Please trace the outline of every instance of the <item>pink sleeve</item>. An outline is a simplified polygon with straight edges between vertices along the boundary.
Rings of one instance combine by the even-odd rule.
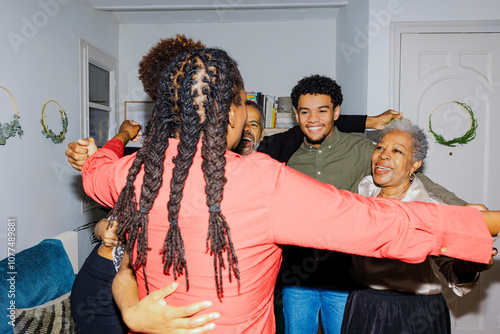
[[[90,157],[86,161],[82,168],[82,177],[83,187],[86,194],[99,203],[105,206],[112,207],[114,204],[119,194],[118,190],[113,187],[114,181],[112,177],[113,173],[113,163],[122,157],[124,150],[123,143],[117,139],[111,139],[100,149]]]
[[[416,202],[404,203],[398,200],[367,197],[339,190],[332,186],[319,182],[288,167],[283,167],[275,186],[275,194],[271,200],[272,230],[274,241],[279,244],[287,244],[331,250],[365,256],[399,259],[411,263],[419,263],[424,261],[428,255],[442,255],[480,263],[488,263],[491,257],[492,239],[479,210],[473,208]]]

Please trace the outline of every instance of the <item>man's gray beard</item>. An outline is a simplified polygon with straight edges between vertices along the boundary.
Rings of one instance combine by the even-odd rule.
[[[259,147],[260,143],[261,142],[259,142],[255,144],[252,150],[252,153],[257,152],[257,148]]]

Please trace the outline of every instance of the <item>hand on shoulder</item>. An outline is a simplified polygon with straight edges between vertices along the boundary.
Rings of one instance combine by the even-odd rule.
[[[403,117],[403,113],[390,109],[388,109],[388,110],[384,112],[377,116],[368,116],[366,122],[366,128],[379,130],[383,130],[384,129],[386,124],[390,122],[391,120]]]

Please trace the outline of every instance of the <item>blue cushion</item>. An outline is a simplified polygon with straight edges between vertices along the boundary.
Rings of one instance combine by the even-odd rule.
[[[56,239],[45,239],[37,245],[15,254],[14,262],[15,268],[9,268],[8,257],[0,262],[0,282],[7,282],[7,293],[0,293],[0,309],[9,311],[14,300],[15,308],[28,308],[43,304],[53,299],[63,295],[71,290],[75,277],[71,263],[65,251],[61,241]],[[12,333],[12,329],[4,317],[3,321],[0,321],[0,333]],[[12,272],[16,274],[8,274]]]

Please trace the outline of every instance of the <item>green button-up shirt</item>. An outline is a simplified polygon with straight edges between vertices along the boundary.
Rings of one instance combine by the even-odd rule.
[[[333,133],[324,140],[318,148],[309,145],[305,140],[298,150],[291,157],[287,165],[297,170],[322,182],[336,186],[338,189],[349,190],[356,193],[358,192],[358,184],[364,176],[371,174],[371,157],[375,147],[373,143],[367,138],[352,134],[343,133],[336,129]]]
[[[322,182],[334,185],[339,189],[348,190],[357,193],[358,185],[362,178],[371,173],[371,156],[375,147],[368,138],[341,132],[335,128],[333,133],[324,140],[318,148],[311,146],[305,141],[289,160],[287,165]],[[297,285],[318,288],[331,288],[339,290],[351,290],[355,284],[350,275],[351,255],[329,251],[326,256],[318,256],[318,250],[293,246],[285,246],[283,251],[282,276],[283,285]]]

